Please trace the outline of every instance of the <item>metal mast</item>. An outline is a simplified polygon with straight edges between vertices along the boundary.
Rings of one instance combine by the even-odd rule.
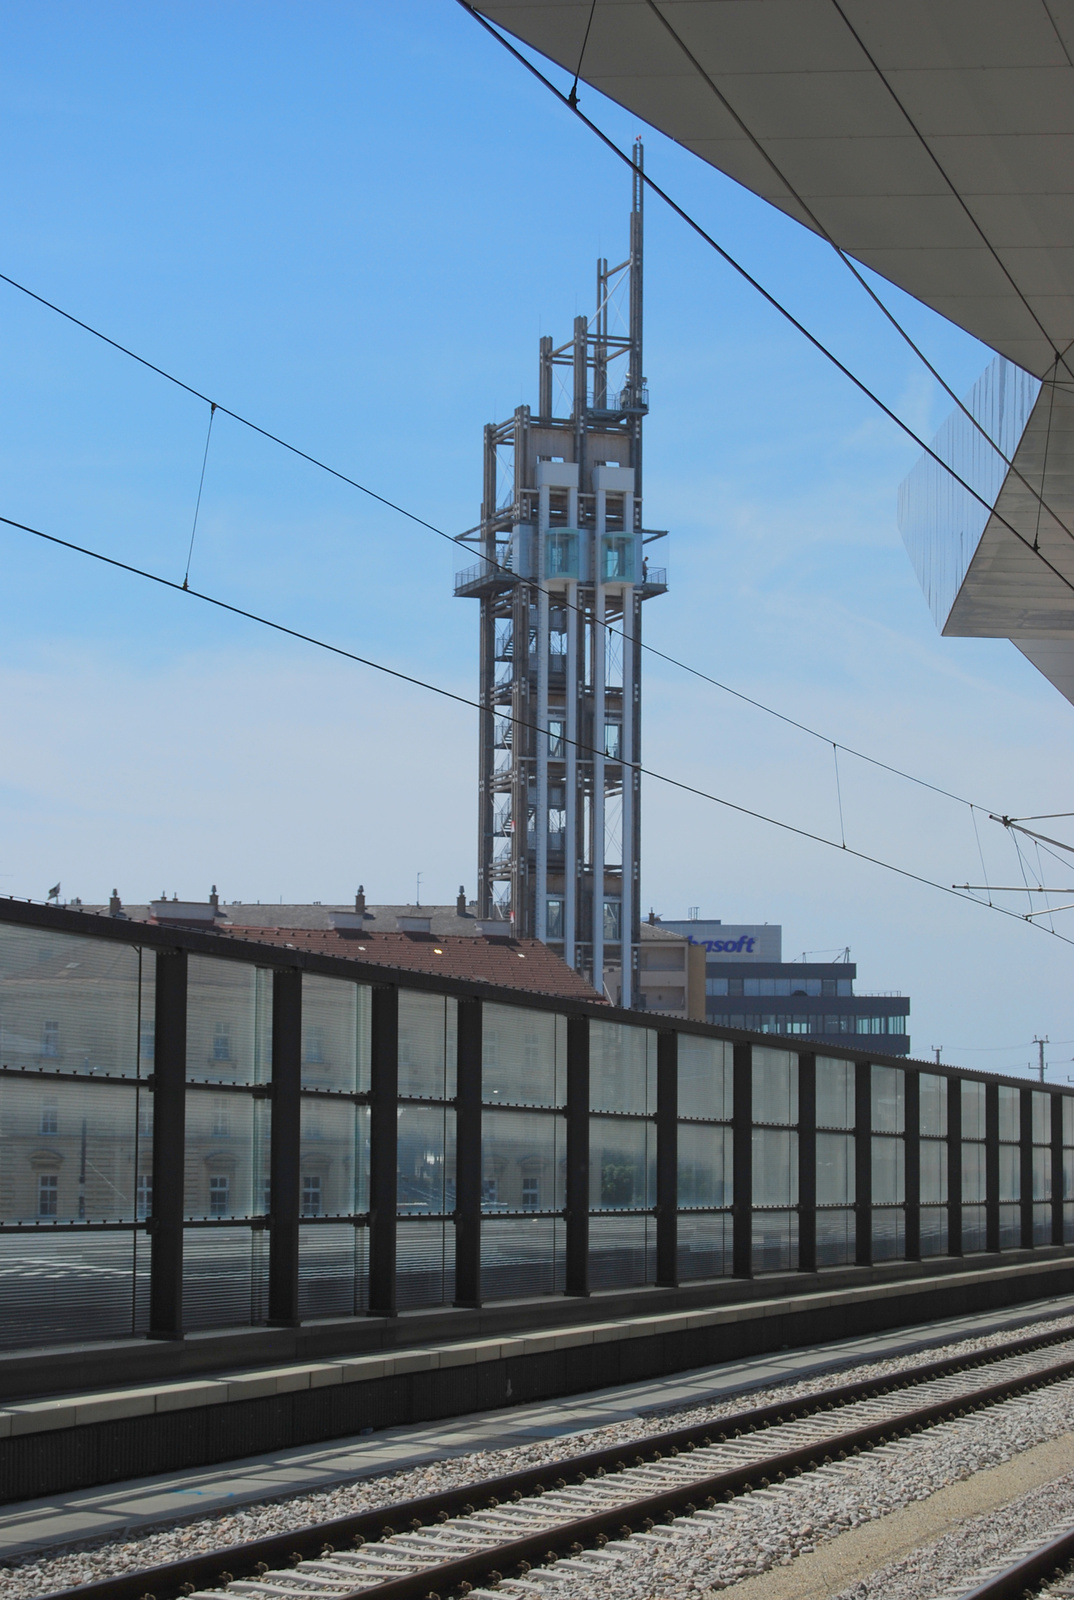
[[[640,718],[641,604],[666,590],[666,572],[650,567],[642,547],[665,533],[644,530],[642,516],[642,423],[648,407],[642,348],[643,222],[642,145],[634,144],[629,254],[619,265],[597,261],[595,315],[575,318],[572,338],[560,346],[541,338],[537,414],[520,406],[509,421],[486,426],[481,522],[458,538],[480,545],[481,560],[456,576],[455,594],[481,600],[478,915],[507,922],[514,934],[542,938],[614,1002],[635,1004],[639,928],[641,723]],[[557,415],[557,381],[570,414]]]

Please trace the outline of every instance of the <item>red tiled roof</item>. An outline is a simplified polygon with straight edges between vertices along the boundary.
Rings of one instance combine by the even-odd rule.
[[[533,993],[602,1002],[604,998],[557,955],[539,940],[476,936],[439,936],[417,933],[238,927],[218,930],[221,935],[246,943],[264,943],[404,970],[484,982]]]

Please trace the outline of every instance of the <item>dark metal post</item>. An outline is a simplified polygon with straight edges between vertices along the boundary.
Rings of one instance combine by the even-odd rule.
[[[269,1322],[291,1326],[299,1321],[299,1251],[301,1164],[301,1035],[302,973],[295,969],[274,971],[272,1001],[272,1092],[270,1178]]]
[[[1020,1186],[1021,1208],[1021,1248],[1033,1249],[1033,1198],[1032,1089],[1022,1089],[1019,1096],[1020,1102]]]
[[[989,1251],[998,1252],[1000,1248],[999,1167],[999,1085],[987,1084],[985,1090],[985,1130],[986,1144],[985,1155],[986,1177],[986,1246]]]
[[[948,1255],[962,1256],[962,1143],[961,1082],[957,1077],[950,1077],[948,1084]]]
[[[183,1247],[187,993],[187,956],[185,950],[160,950],[156,957],[154,1070],[153,1075],[153,1185],[152,1190],[150,1292],[150,1335],[155,1338],[183,1338]]]
[[[920,1260],[920,1075],[916,1070],[907,1069],[904,1076],[905,1092],[904,1098],[905,1118],[904,1140],[905,1146],[905,1255],[908,1260]]]
[[[455,1226],[456,1246],[455,1305],[477,1307],[480,1303],[481,1190],[482,1186],[482,1005],[478,999],[460,999],[458,1003],[457,1106],[456,1141],[457,1161]]]
[[[1052,1201],[1052,1245],[1063,1245],[1063,1101],[1061,1095],[1053,1094],[1051,1098],[1051,1179]]]
[[[733,1275],[745,1278],[752,1277],[752,1046],[748,1044],[735,1044],[733,1052]]]
[[[855,1063],[855,1139],[856,1247],[855,1260],[858,1265],[870,1265],[872,1261],[872,1178],[871,1063],[859,1061]]]
[[[567,1157],[566,1192],[566,1294],[584,1296],[589,1294],[589,1025],[586,1017],[569,1017],[567,1024]]]
[[[370,1202],[369,1283],[369,1314],[394,1317],[396,1305],[398,1034],[398,988],[376,984],[372,989],[371,1028]]]
[[[816,1271],[816,1056],[812,1053],[805,1053],[798,1056],[799,1225],[799,1270],[811,1272]]]
[[[674,1031],[660,1031],[657,1036],[656,1197],[656,1283],[673,1287],[678,1281],[677,1232],[678,1176],[677,1140],[678,1123],[678,1035]]]

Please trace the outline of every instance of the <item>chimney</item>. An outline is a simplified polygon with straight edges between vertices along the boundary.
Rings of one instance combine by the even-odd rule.
[[[364,886],[360,885],[355,897],[355,913],[364,916],[366,909],[366,904]]]
[[[111,894],[109,905],[109,914],[116,917],[122,910],[122,903],[118,894],[118,890],[114,888]]]
[[[460,885],[457,898],[456,911],[457,916],[462,917],[467,914],[467,907],[466,894],[464,886]]]
[[[209,903],[213,909],[214,914],[219,910],[219,898],[217,890],[217,886],[213,883],[209,897]]]
[[[651,926],[655,926],[657,920],[655,910],[651,907],[648,917],[648,924]]]

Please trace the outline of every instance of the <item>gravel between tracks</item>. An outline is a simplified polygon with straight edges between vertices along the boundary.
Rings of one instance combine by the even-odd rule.
[[[1020,1335],[1074,1329],[1070,1315],[893,1357],[809,1375],[801,1380],[740,1392],[718,1403],[640,1417],[593,1430],[498,1451],[467,1454],[395,1473],[346,1482],[329,1490],[249,1504],[241,1509],[138,1531],[135,1535],[80,1543],[21,1558],[0,1569],[0,1600],[27,1600],[75,1585],[165,1562],[485,1479],[504,1472],[560,1461],[566,1449],[574,1454],[721,1417],[748,1407],[828,1389],[863,1378],[892,1375],[931,1360],[988,1350]],[[607,1553],[624,1556],[616,1570],[630,1585],[618,1598],[696,1596],[761,1570],[849,1527],[929,1494],[936,1488],[1074,1426],[1074,1381],[1012,1405],[1016,1408],[991,1441],[983,1436],[995,1427],[995,1414],[944,1425],[935,1435],[975,1429],[968,1457],[935,1448],[932,1434],[894,1445],[837,1470],[839,1497],[827,1472],[798,1479],[785,1507],[773,1503],[784,1491],[749,1496],[717,1511],[719,1556],[712,1547],[716,1525],[697,1518],[651,1534],[628,1545],[609,1545]],[[601,1591],[598,1576],[562,1569],[556,1594],[588,1597]],[[683,1540],[699,1546],[681,1575],[676,1560],[667,1567],[665,1547]],[[871,1503],[854,1489],[858,1472],[874,1490]],[[815,1485],[816,1507],[807,1509],[808,1485]],[[911,1464],[901,1461],[904,1448],[918,1453]],[[899,1482],[893,1482],[894,1455],[899,1461]],[[646,1572],[634,1572],[640,1555]]]

